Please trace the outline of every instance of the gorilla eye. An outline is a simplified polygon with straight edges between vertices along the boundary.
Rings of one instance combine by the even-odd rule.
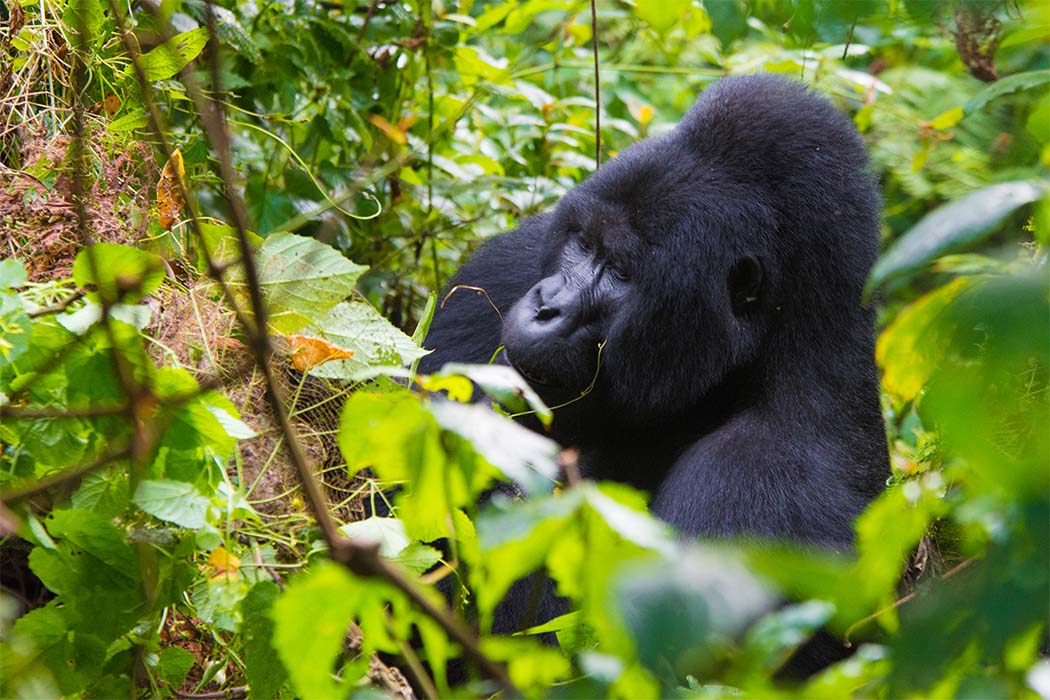
[[[631,280],[631,272],[625,268],[621,266],[613,266],[612,271],[614,275],[618,280],[626,282]]]
[[[585,252],[591,252],[593,247],[590,241],[585,237],[579,234],[582,232],[577,232],[577,242],[580,248]]]

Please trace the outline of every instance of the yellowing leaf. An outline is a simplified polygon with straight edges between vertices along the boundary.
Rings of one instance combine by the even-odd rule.
[[[216,573],[211,580],[224,579],[228,580],[236,577],[241,563],[240,559],[227,551],[224,547],[220,546],[211,552],[208,560],[208,564],[215,569]]]
[[[645,104],[638,108],[637,119],[640,125],[645,126],[650,123],[654,115],[654,109],[651,105]]]
[[[178,219],[184,205],[182,186],[184,182],[185,172],[183,159],[180,151],[176,149],[172,153],[168,161],[163,168],[157,188],[158,222],[163,229],[169,230]]]
[[[887,391],[904,400],[913,400],[931,377],[947,348],[950,331],[942,321],[942,314],[951,302],[972,283],[969,278],[962,277],[927,294],[900,313],[890,326],[880,335],[876,347],[876,361],[883,371],[883,384]]]
[[[416,382],[428,392],[447,391],[449,398],[454,401],[467,402],[473,397],[473,385],[469,379],[461,375],[438,376],[434,375],[419,375]]]
[[[943,130],[955,126],[961,120],[964,115],[964,111],[962,107],[957,107],[950,110],[946,111],[939,115],[929,122],[930,127],[937,130]]]
[[[346,359],[353,357],[355,351],[342,348],[322,338],[299,334],[292,334],[285,337],[289,344],[292,364],[295,369],[301,371],[307,371],[318,365],[331,360]]]
[[[369,116],[369,121],[378,128],[392,141],[400,145],[405,145],[407,142],[407,134],[400,127],[391,124],[381,116],[377,114],[373,114]]]

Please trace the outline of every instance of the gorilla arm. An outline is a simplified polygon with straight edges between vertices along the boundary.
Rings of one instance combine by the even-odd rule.
[[[849,486],[848,474],[858,469],[844,454],[821,444],[817,437],[785,439],[787,427],[771,425],[755,411],[742,413],[689,447],[679,456],[656,491],[652,507],[654,514],[675,526],[684,537],[769,537],[821,545],[841,550],[850,548],[853,538],[852,522],[872,497]]]

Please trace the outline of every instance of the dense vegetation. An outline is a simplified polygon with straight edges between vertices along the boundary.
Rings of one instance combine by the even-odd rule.
[[[1050,405],[1048,401],[1050,190],[1050,6],[1037,0],[751,0],[611,1],[568,0],[389,2],[200,0],[13,0],[0,10],[0,547],[0,697],[373,697],[379,695],[589,697],[1050,697]],[[684,543],[646,513],[645,493],[573,478],[573,454],[505,418],[526,411],[551,415],[515,374],[502,368],[458,366],[427,377],[411,373],[442,287],[475,244],[546,207],[620,148],[673,125],[705,86],[722,75],[761,70],[788,74],[815,87],[851,116],[867,142],[883,191],[885,252],[869,280],[870,301],[880,308],[879,362],[893,475],[885,493],[858,519],[856,552],[837,555],[770,542]],[[537,569],[547,571],[577,610],[538,631],[557,631],[560,650],[530,638],[489,636],[492,608],[512,582]],[[856,653],[806,679],[778,673],[795,648],[823,627],[848,641]],[[534,493],[530,500],[478,499],[497,480],[514,480]],[[450,690],[445,661],[464,658],[470,681]],[[467,403],[473,380],[497,409]],[[442,579],[453,592],[452,611],[435,585]]]

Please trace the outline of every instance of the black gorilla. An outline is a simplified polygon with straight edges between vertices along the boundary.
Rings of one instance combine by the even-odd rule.
[[[755,535],[789,538],[846,549],[852,541],[852,521],[883,486],[889,471],[873,353],[873,313],[861,305],[862,287],[877,254],[879,200],[860,139],[848,119],[805,87],[768,74],[725,79],[707,89],[676,129],[627,149],[566,195],[553,211],[525,220],[518,229],[491,239],[471,257],[450,284],[483,288],[504,316],[501,320],[485,300],[466,290],[453,294],[434,318],[421,371],[435,371],[448,361],[486,363],[500,344],[506,347],[499,360],[513,365],[549,403],[558,404],[595,385],[584,398],[555,412],[553,437],[579,449],[585,476],[627,482],[653,493],[652,511],[684,534],[711,536]]]

